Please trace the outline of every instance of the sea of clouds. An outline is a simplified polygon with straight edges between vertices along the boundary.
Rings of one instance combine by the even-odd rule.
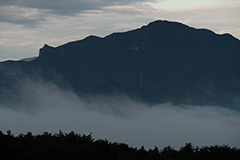
[[[91,134],[96,139],[106,139],[113,142],[117,142],[126,143],[134,147],[139,147],[143,145],[147,148],[152,148],[155,146],[162,148],[168,145],[178,148],[186,143],[190,142],[194,145],[202,146],[211,145],[229,145],[233,147],[240,147],[240,112],[216,106],[195,106],[185,105],[179,106],[169,103],[154,105],[149,105],[140,101],[135,100],[123,95],[78,97],[72,92],[61,89],[52,84],[43,82],[35,82],[27,79],[19,88],[21,101],[8,104],[0,104],[0,130],[5,133],[10,129],[15,136],[21,133],[25,133],[29,131],[35,134],[40,134],[44,132],[56,133],[60,130],[66,133],[73,131],[82,134]]]

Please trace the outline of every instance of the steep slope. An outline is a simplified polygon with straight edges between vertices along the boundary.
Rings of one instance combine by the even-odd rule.
[[[177,22],[160,21],[156,21],[138,29],[122,33],[115,33],[103,38],[94,36],[90,36],[82,40],[68,43],[64,45],[54,48],[47,45],[40,49],[39,57],[35,60],[24,64],[23,70],[27,75],[41,71],[41,76],[47,80],[51,81],[62,87],[66,87],[79,95],[90,94],[126,94],[132,97],[141,99],[149,103],[170,102],[184,104],[211,105],[219,105],[229,107],[238,107],[237,101],[240,93],[240,41],[229,34],[219,35],[211,31],[204,29],[196,29]],[[26,68],[32,68],[32,71],[26,73]]]

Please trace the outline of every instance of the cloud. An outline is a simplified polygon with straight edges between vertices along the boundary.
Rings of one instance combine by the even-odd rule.
[[[133,4],[145,3],[146,1],[138,0],[122,0],[118,1],[106,0],[96,0],[92,1],[78,0],[41,0],[43,1],[35,0],[0,0],[0,22],[10,23],[21,24],[25,26],[30,27],[38,25],[42,22],[45,22],[46,18],[54,16],[73,16],[77,14],[86,12],[87,11],[102,10],[106,7],[113,6],[119,6],[117,5],[125,6]],[[148,0],[147,2],[153,2],[159,0]]]
[[[39,10],[32,8],[26,8],[15,6],[0,6],[0,22],[11,23],[21,24],[25,24],[25,26],[33,26],[39,24],[40,22],[41,21],[45,19],[43,15]]]
[[[22,101],[8,106],[0,104],[0,129],[4,132],[11,129],[14,134],[24,133],[30,131],[36,134],[44,132],[44,131],[57,133],[59,129],[65,132],[74,131],[82,134],[83,133],[87,134],[92,133],[94,138],[107,139],[111,141],[123,142],[135,147],[139,147],[143,145],[147,148],[152,148],[155,146],[162,148],[168,145],[178,148],[188,142],[201,146],[223,144],[240,147],[240,142],[239,138],[240,130],[240,113],[236,111],[225,109],[220,107],[208,106],[178,106],[170,104],[160,104],[152,106],[131,99],[123,95],[101,96],[89,97],[85,98],[76,96],[72,92],[60,89],[51,83],[37,82],[26,80],[19,89],[21,90]]]
[[[135,3],[142,3],[147,1],[139,0],[121,0],[117,1],[107,0],[95,0],[91,1],[79,0],[67,0],[69,1],[63,0],[44,0],[40,1],[36,0],[10,0],[12,1],[4,0],[0,0],[0,4],[4,6],[13,6],[11,5],[27,8],[43,9],[50,10],[55,13],[60,14],[66,15],[67,14],[73,14],[81,12],[88,10],[98,10],[103,8],[104,7],[108,6],[123,5],[127,5]],[[152,2],[157,0],[149,0],[146,2]]]
[[[22,42],[14,41],[17,43],[12,44],[14,43],[12,43],[14,40],[2,38],[1,40],[0,38],[0,46],[7,47],[23,47],[31,45],[36,43],[36,42],[32,40]]]
[[[105,7],[105,11],[108,12],[118,14],[125,14],[129,15],[142,14],[154,13],[159,12],[159,10],[150,6],[151,5],[143,4],[138,4],[140,5],[128,6],[115,6]]]

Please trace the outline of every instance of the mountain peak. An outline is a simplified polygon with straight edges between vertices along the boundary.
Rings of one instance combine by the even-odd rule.
[[[40,47],[39,53],[39,57],[45,55],[45,53],[50,51],[54,49],[55,48],[46,44],[44,44],[44,45],[41,49]]]
[[[147,25],[150,27],[156,26],[157,27],[161,27],[159,26],[164,27],[168,27],[172,26],[173,27],[180,26],[190,28],[192,28],[182,23],[178,22],[169,21],[165,20],[157,20],[155,21],[151,22]]]
[[[102,39],[100,37],[93,35],[91,35],[85,38],[86,39]]]
[[[49,48],[55,48],[46,44],[44,44],[44,46],[40,49]]]

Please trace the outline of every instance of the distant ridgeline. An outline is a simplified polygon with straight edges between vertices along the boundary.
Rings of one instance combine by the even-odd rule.
[[[79,159],[84,160],[240,160],[240,149],[236,148],[232,148],[228,146],[216,146],[194,147],[191,143],[187,143],[182,147],[178,150],[168,146],[160,150],[156,147],[147,151],[143,146],[139,149],[130,147],[126,144],[120,143],[113,143],[106,140],[94,140],[91,135],[80,135],[76,133],[72,132],[67,134],[60,132],[54,135],[46,132],[35,136],[30,132],[26,134],[21,134],[18,136],[13,136],[9,130],[7,134],[3,134],[0,130],[0,141],[1,159],[5,160],[9,159],[14,160],[39,159],[43,160],[47,159],[70,160],[68,159],[75,160]]]
[[[68,89],[80,96],[89,95],[103,95],[122,94],[152,104],[169,102],[177,104],[210,105],[214,105],[237,109],[240,102],[240,41],[229,34],[220,35],[206,29],[196,29],[177,22],[161,21],[156,21],[137,29],[121,33],[114,33],[103,38],[94,36],[90,36],[82,40],[71,42],[58,47],[51,47],[47,45],[40,49],[39,57],[31,61],[9,61],[0,63],[0,97],[1,103],[9,103],[15,100],[21,100],[17,94],[22,94],[18,86],[25,79],[42,80],[53,83],[64,89]],[[18,92],[13,90],[18,88]]]

